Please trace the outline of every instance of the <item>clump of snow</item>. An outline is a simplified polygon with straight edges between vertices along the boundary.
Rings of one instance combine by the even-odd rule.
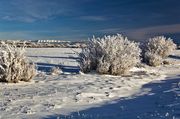
[[[9,45],[3,42],[1,42],[0,51],[0,81],[3,82],[12,82],[17,83],[19,81],[30,81],[35,75],[36,74],[35,65],[28,62],[28,60],[27,60],[24,52],[25,52],[24,48],[18,48],[14,45]]]
[[[163,59],[169,56],[176,48],[176,44],[174,44],[172,39],[171,38],[167,38],[163,36],[158,36],[156,37],[148,39],[150,40],[146,43],[145,47],[145,51],[144,55],[145,61],[146,61],[148,65],[153,66],[157,66],[163,63]]]
[[[102,74],[121,75],[126,73],[132,68],[139,62],[140,62],[140,55],[141,51],[139,47],[139,44],[128,40],[127,37],[123,37],[122,35],[118,34],[117,35],[109,36],[105,36],[102,38],[97,38],[93,37],[90,41],[87,47],[83,49],[79,56],[81,57],[80,67],[83,73],[84,72],[90,72],[91,70],[95,70],[99,73]]]
[[[58,75],[62,73],[62,70],[58,67],[52,67],[50,71],[50,74],[53,75]]]

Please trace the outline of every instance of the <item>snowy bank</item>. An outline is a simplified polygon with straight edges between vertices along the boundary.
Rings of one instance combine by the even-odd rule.
[[[76,52],[80,52],[80,49],[69,49],[65,48],[47,49],[28,49],[27,55],[29,56],[29,59],[37,63],[37,67],[39,71],[39,75],[31,82],[27,83],[10,84],[0,83],[0,92],[1,90],[0,99],[0,118],[4,119],[37,118],[50,118],[77,119],[81,118],[84,119],[97,119],[101,118],[106,119],[112,118],[117,119],[121,116],[124,119],[132,118],[136,117],[140,119],[149,118],[152,113],[152,119],[155,114],[174,117],[176,119],[178,113],[176,109],[179,109],[179,91],[178,86],[180,75],[180,51],[176,51],[168,60],[172,62],[172,64],[157,67],[133,68],[130,74],[122,77],[121,76],[99,75],[94,73],[84,74],[77,74],[78,66],[78,58]],[[49,68],[55,66],[59,66],[65,70],[63,74],[54,76],[43,73],[49,70]],[[176,110],[173,113],[162,106],[168,104]],[[152,111],[157,109],[157,113]],[[161,108],[157,108],[160,104]],[[162,114],[158,112],[162,110]],[[170,93],[173,92],[173,95]]]

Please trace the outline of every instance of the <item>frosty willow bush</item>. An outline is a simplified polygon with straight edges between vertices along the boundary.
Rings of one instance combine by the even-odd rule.
[[[86,48],[82,49],[82,51],[80,54],[81,62],[80,60],[80,65],[81,71],[86,72],[84,73],[91,71],[91,70],[95,70],[99,73],[102,74],[121,75],[126,73],[129,69],[133,67],[139,62],[140,62],[140,55],[141,51],[139,47],[139,44],[132,41],[130,41],[125,37],[119,34],[112,36],[105,36],[102,38],[97,38],[93,37],[89,42]]]
[[[15,83],[19,81],[28,81],[32,79],[36,72],[34,64],[29,63],[26,58],[24,54],[25,54],[25,52],[24,48],[17,48],[17,47],[13,45],[9,45],[3,42],[1,42],[0,49],[0,81],[3,82],[13,82]]]
[[[148,39],[150,40],[146,43],[145,47],[145,51],[144,56],[145,60],[149,65],[153,66],[157,66],[161,64],[162,64],[163,61],[162,60],[170,55],[172,51],[176,49],[176,44],[174,44],[172,39],[170,38],[167,39],[166,37],[162,36],[158,36],[156,37]]]

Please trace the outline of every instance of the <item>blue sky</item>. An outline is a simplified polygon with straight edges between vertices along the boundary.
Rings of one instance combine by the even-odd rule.
[[[180,0],[0,0],[0,39],[26,39],[30,40],[43,39],[49,39],[72,40],[85,40],[89,38],[93,35],[97,36],[101,36],[105,34],[111,34],[122,33],[127,36],[131,39],[137,39],[142,40],[152,36],[165,34],[164,35],[173,37],[175,40],[180,39]]]

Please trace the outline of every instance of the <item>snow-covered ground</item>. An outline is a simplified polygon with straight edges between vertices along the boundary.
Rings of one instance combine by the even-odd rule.
[[[93,72],[88,74],[79,74],[78,61],[78,57],[76,53],[80,51],[80,49],[57,48],[45,48],[37,49],[27,49],[27,54],[30,60],[36,63],[39,74],[30,82],[23,82],[16,84],[12,84],[0,83],[0,119],[19,119],[23,118],[28,119],[36,119],[40,118],[49,119],[180,119],[180,50],[176,50],[172,56],[168,60],[173,64],[161,66],[155,68],[146,66],[139,68],[136,67],[131,70],[130,75],[122,76],[99,75]],[[50,68],[56,66],[61,68],[63,72],[61,75],[48,75]]]

